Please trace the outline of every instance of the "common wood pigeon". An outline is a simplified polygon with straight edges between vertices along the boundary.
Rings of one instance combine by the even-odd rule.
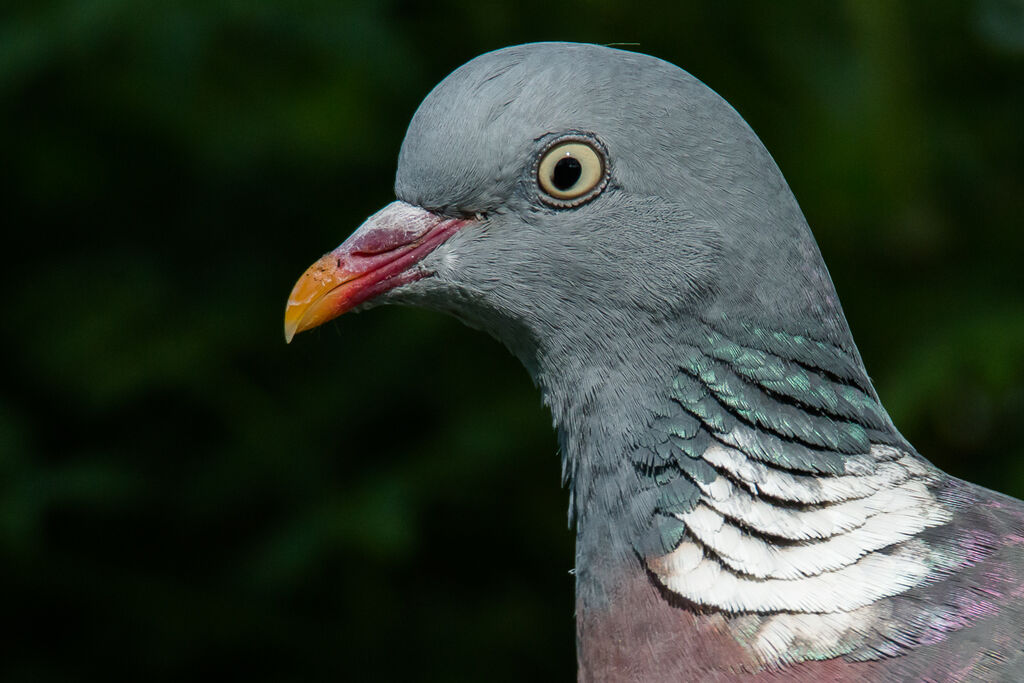
[[[543,42],[486,53],[453,72],[425,98],[412,120],[399,155],[394,201],[301,275],[286,306],[286,339],[354,308],[396,302],[444,311],[498,338],[520,359],[543,394],[557,428],[577,532],[576,603],[579,679],[585,681],[804,680],[1024,680],[1024,503],[949,476],[923,459],[895,428],[869,380],[813,236],[783,176],[752,130],[724,100],[682,69],[650,56],[590,45]]]

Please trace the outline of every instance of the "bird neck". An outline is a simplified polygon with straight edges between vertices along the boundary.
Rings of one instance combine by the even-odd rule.
[[[630,605],[636,581],[646,581],[676,602],[662,601],[695,617],[694,629],[711,613],[762,663],[846,654],[878,644],[887,599],[922,584],[939,561],[918,535],[949,520],[949,514],[931,492],[941,476],[904,441],[881,406],[855,351],[801,335],[705,318],[672,335],[649,332],[630,338],[631,358],[602,353],[602,346],[573,349],[587,354],[538,376],[558,428],[577,527],[577,600],[581,626],[596,613],[640,620],[663,619]]]

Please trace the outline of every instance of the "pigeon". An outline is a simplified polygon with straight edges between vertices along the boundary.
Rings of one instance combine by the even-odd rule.
[[[542,393],[557,432],[576,536],[575,572],[578,676],[580,681],[814,680],[1024,680],[1024,503],[947,475],[918,454],[894,426],[870,381],[812,233],[780,170],[751,128],[729,104],[685,70],[651,56],[594,45],[538,42],[487,52],[454,71],[430,92],[413,116],[399,154],[394,201],[366,220],[345,242],[312,265],[297,281],[284,313],[286,339],[353,309],[393,302],[442,311],[494,336],[521,361]]]

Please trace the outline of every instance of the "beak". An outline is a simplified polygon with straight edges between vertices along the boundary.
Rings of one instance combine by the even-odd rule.
[[[286,342],[290,342],[295,334],[315,327],[335,318],[379,294],[430,275],[427,270],[412,267],[471,220],[443,216],[397,200],[369,218],[338,248],[327,254],[307,269],[294,286],[286,306],[284,331]]]

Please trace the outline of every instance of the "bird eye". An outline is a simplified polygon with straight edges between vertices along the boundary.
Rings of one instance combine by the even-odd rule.
[[[583,138],[558,141],[543,153],[537,165],[537,179],[543,193],[541,197],[546,203],[563,208],[573,207],[583,203],[600,193],[606,183],[606,171],[603,156],[589,139]]]

